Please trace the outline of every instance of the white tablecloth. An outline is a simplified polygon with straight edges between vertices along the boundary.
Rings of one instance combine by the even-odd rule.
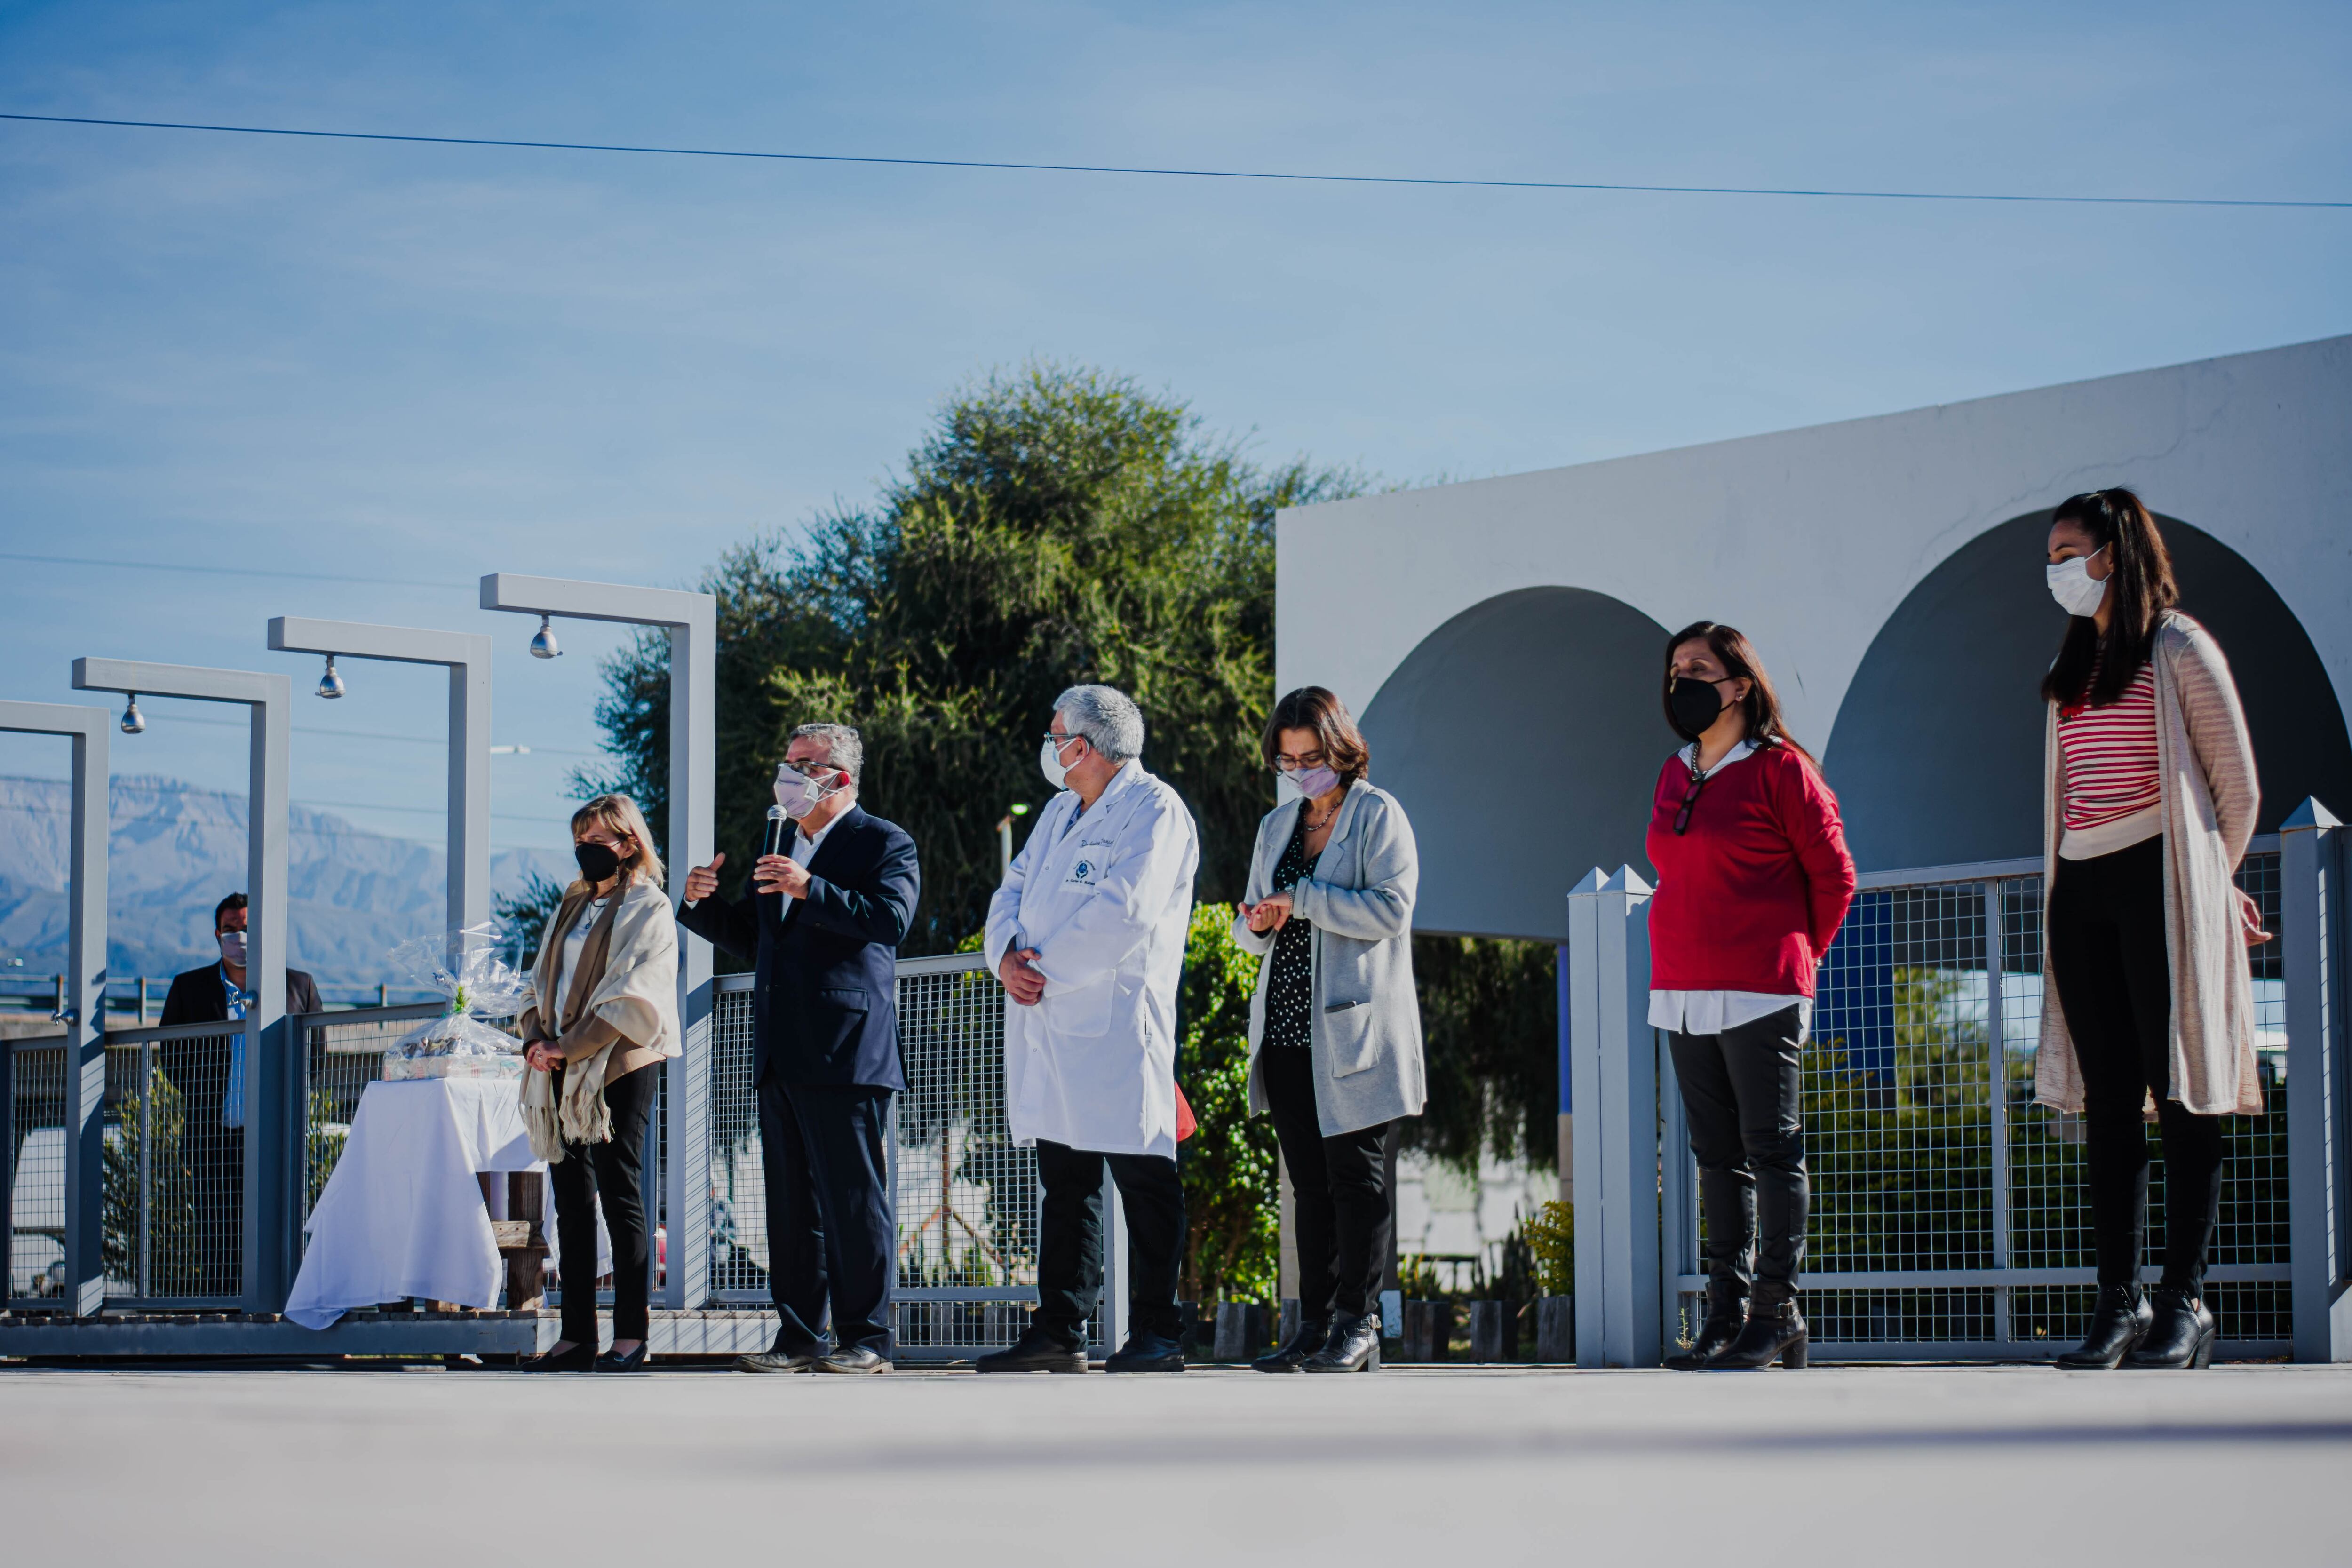
[[[370,1083],[361,1098],[342,1154],[306,1226],[310,1242],[284,1315],[305,1327],[322,1330],[347,1311],[415,1296],[487,1309],[496,1304],[501,1283],[500,1258],[476,1173],[544,1171],[531,1154],[513,1079],[424,1079]]]

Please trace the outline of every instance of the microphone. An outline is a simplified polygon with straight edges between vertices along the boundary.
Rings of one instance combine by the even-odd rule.
[[[779,855],[785,853],[785,835],[790,826],[790,819],[782,806],[772,805],[767,811],[763,854]]]

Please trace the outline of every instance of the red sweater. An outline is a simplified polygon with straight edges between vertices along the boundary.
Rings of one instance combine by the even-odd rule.
[[[1660,879],[1649,905],[1652,987],[1662,990],[1747,992],[1811,997],[1816,967],[1845,916],[1857,881],[1833,795],[1815,769],[1792,750],[1772,745],[1724,768],[1706,781],[1684,835],[1672,831],[1688,784],[1688,769],[1678,756],[1668,759],[1656,785],[1645,850]]]

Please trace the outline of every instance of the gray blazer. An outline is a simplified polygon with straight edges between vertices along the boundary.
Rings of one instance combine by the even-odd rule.
[[[1394,797],[1361,780],[1351,784],[1314,874],[1293,889],[1294,910],[1314,925],[1311,1037],[1320,1130],[1328,1137],[1422,1112],[1425,1098],[1423,1034],[1412,965],[1411,926],[1418,879],[1417,847],[1404,811]],[[1264,1038],[1265,993],[1276,934],[1252,932],[1237,915],[1233,931],[1238,944],[1260,958],[1259,982],[1251,1004],[1249,1104],[1253,1115],[1269,1110],[1257,1058]],[[1267,814],[1259,829],[1247,884],[1246,902],[1262,901],[1305,804],[1296,800]]]

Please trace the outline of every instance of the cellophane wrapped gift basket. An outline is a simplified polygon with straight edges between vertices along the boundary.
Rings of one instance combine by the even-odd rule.
[[[392,950],[388,957],[395,971],[447,998],[448,1011],[409,1032],[383,1054],[382,1077],[387,1081],[438,1078],[519,1079],[524,1071],[523,1041],[485,1020],[516,1018],[532,999],[532,982],[499,956],[505,940],[496,927],[488,924],[412,940]]]

